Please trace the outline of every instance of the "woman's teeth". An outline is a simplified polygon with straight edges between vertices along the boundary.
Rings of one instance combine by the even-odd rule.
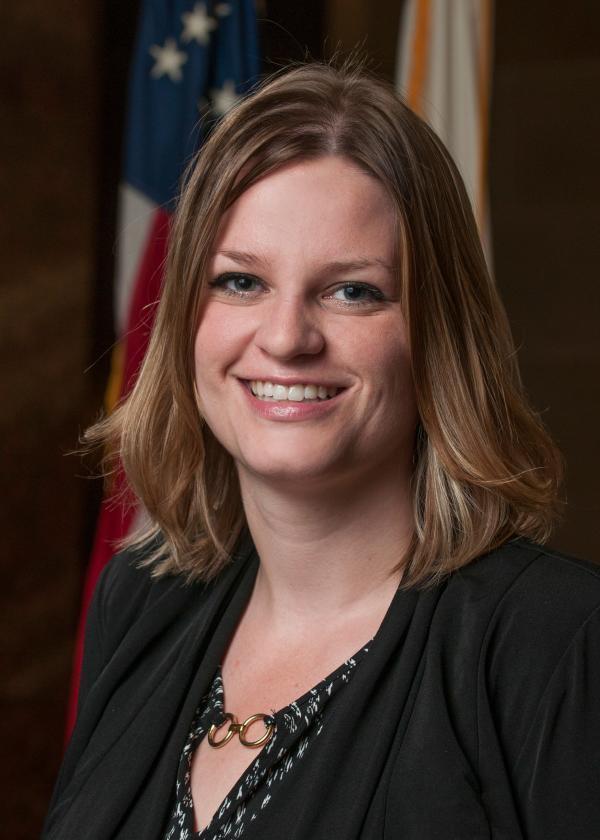
[[[264,381],[256,381],[254,380],[250,382],[250,387],[253,394],[259,398],[264,400],[281,401],[294,401],[298,402],[305,401],[326,400],[336,395],[340,389],[336,387],[331,387],[311,385],[295,384],[289,387]]]

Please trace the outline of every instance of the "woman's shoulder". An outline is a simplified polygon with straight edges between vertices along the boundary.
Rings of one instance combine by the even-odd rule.
[[[573,783],[592,788],[591,764],[584,770],[585,764],[597,752],[599,736],[597,709],[600,702],[600,567],[588,561],[524,540],[517,540],[482,560],[480,570],[473,568],[474,575],[493,575],[487,568],[495,562],[508,567],[506,590],[498,596],[483,636],[479,666],[479,684],[487,697],[492,720],[517,784],[527,787],[532,795],[533,785],[548,793],[547,801],[558,800]],[[560,755],[560,761],[552,760],[551,755]],[[480,722],[486,718],[480,709]]]
[[[570,656],[589,645],[590,637],[600,639],[600,566],[523,538],[515,538],[492,550],[451,575],[440,602],[443,614],[441,627],[459,653],[469,649],[475,667],[480,671],[490,692],[503,694],[508,690],[515,692],[515,702],[521,702],[526,694],[534,703],[559,667]]]
[[[448,585],[448,592],[456,598],[468,601],[471,606],[480,605],[492,624],[508,622],[515,634],[528,634],[535,625],[545,626],[549,623],[567,632],[576,627],[600,606],[600,565],[551,548],[524,538],[514,538],[478,558],[452,575]]]
[[[600,683],[600,567],[589,561],[520,538],[511,540],[474,561],[452,577],[447,588],[450,599],[449,608],[457,610],[456,626],[464,627],[461,650],[467,646],[466,636],[472,633],[474,662],[481,690],[486,694],[509,759],[515,761],[524,740],[533,730],[540,715],[554,713],[567,695],[578,694],[570,700],[574,710],[587,702],[583,685],[574,680],[574,673],[584,673]]]
[[[157,543],[137,547],[126,547],[114,555],[104,568],[98,580],[95,592],[102,602],[103,610],[112,616],[118,614],[132,616],[142,611],[166,593],[183,585],[183,577],[171,574],[158,577],[153,574],[153,566],[147,562]]]
[[[211,602],[211,592],[218,598],[221,591],[245,564],[248,554],[245,544],[237,547],[231,560],[210,581],[194,580],[183,574],[169,573],[157,575],[155,564],[148,562],[152,554],[160,545],[158,539],[153,542],[139,547],[126,548],[114,555],[102,572],[96,585],[92,605],[93,620],[108,649],[114,649],[135,626],[150,623],[155,627],[166,626],[175,621],[185,621],[185,615],[196,616],[205,602]]]
[[[570,581],[574,585],[600,587],[600,563],[578,557],[523,537],[516,537],[490,552],[481,559],[482,563],[487,562],[493,562],[497,559],[504,559],[509,563],[517,566],[522,565],[538,573],[542,572],[544,578],[551,586],[558,582]]]
[[[146,563],[153,546],[146,546],[141,548],[127,547],[116,553],[109,561],[101,572],[96,583],[88,617],[88,635],[94,635],[101,639],[104,651],[112,651],[127,634],[132,627],[150,611],[155,610],[160,615],[160,604],[165,605],[174,600],[180,600],[187,590],[182,576],[168,575],[157,577],[152,573],[152,567]]]

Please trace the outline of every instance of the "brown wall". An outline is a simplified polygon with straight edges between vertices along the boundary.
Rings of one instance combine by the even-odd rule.
[[[490,169],[496,274],[518,341],[523,376],[535,406],[542,411],[567,460],[567,506],[565,521],[552,542],[567,551],[600,560],[600,535],[595,521],[600,509],[600,485],[596,477],[600,462],[599,430],[600,426],[600,286],[599,282],[600,248],[600,6],[591,2],[549,3],[542,0],[503,0],[497,3],[495,77],[491,135],[492,139]]]
[[[3,802],[2,827],[8,837],[35,838],[61,752],[61,730],[77,606],[84,489],[75,475],[79,466],[64,454],[76,444],[78,426],[85,420],[88,389],[84,372],[89,356],[88,341],[95,241],[94,222],[97,156],[96,135],[98,62],[94,47],[96,4],[31,0],[26,3],[2,3],[0,14],[3,47],[0,52],[1,110],[0,156],[3,187],[2,230],[2,277],[0,285],[0,362],[3,398],[0,402],[0,439],[3,443],[0,482],[3,584],[1,590],[2,639],[5,643],[0,710],[3,741],[0,781]]]
[[[0,365],[4,398],[0,404],[0,435],[3,457],[0,479],[3,587],[0,591],[5,666],[0,697],[4,760],[0,781],[7,807],[2,827],[13,840],[37,836],[61,752],[63,716],[82,569],[89,539],[90,493],[78,461],[64,454],[76,445],[78,431],[92,418],[100,403],[107,360],[88,367],[110,344],[108,316],[123,77],[135,4],[90,0],[80,3],[30,1],[3,5],[0,14],[3,48],[0,55],[1,167],[5,198],[2,220],[3,269],[0,287]],[[594,521],[600,502],[595,474],[600,456],[596,432],[600,420],[598,306],[600,168],[598,164],[600,61],[598,52],[600,13],[594,3],[498,0],[490,172],[496,273],[520,346],[519,356],[528,390],[564,449],[569,467],[567,519],[553,544],[594,559],[600,559],[600,537]],[[329,52],[338,41],[347,49],[368,33],[366,44],[384,75],[392,76],[399,9],[397,1],[331,0],[326,5]],[[268,52],[273,61],[302,55],[295,40],[309,43],[315,56],[320,48],[318,4],[310,15],[298,13],[298,5],[279,1],[266,8],[289,32],[271,26]]]

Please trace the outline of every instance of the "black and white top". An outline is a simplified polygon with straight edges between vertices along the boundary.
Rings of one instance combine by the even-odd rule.
[[[280,784],[306,756],[310,746],[321,733],[324,726],[323,710],[329,699],[348,683],[358,663],[369,650],[372,639],[367,644],[324,679],[294,702],[278,711],[272,710],[275,732],[225,798],[209,824],[200,832],[194,831],[194,814],[191,787],[191,766],[194,753],[213,723],[219,726],[224,721],[225,707],[224,689],[221,668],[217,668],[209,693],[203,697],[194,717],[188,738],[181,755],[175,788],[175,803],[163,840],[190,840],[196,838],[203,840],[228,840],[241,837],[247,832],[247,828],[276,796]]]
[[[369,649],[347,681],[328,679],[277,716],[277,734],[231,791],[200,840],[243,836],[241,840],[438,840],[443,837],[480,840],[590,840],[600,835],[600,567],[520,539],[511,539],[428,589],[398,589]],[[175,808],[175,787],[182,756],[200,700],[207,696],[253,589],[260,560],[252,546],[241,546],[234,559],[210,584],[189,584],[179,577],[153,578],[150,569],[138,566],[145,553],[122,552],[103,571],[90,607],[77,723],[63,763],[43,833],[44,840],[163,840]],[[194,834],[184,819],[171,840]],[[186,788],[185,769],[180,779],[180,797]],[[209,722],[196,719],[203,732]]]

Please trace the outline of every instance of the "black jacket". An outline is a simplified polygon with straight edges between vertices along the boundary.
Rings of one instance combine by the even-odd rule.
[[[290,788],[282,791],[243,836],[249,840],[490,840],[598,840],[600,836],[600,568],[518,538],[479,558],[432,590],[397,592],[370,649],[349,683],[324,710],[332,717]],[[139,570],[128,552],[116,556],[101,576],[89,615],[77,724],[62,767],[44,831],[46,840],[160,840],[168,816],[179,758],[198,700],[207,690],[252,588],[259,562],[253,549],[244,550],[210,585],[187,585],[174,576],[153,581],[148,570]]]

